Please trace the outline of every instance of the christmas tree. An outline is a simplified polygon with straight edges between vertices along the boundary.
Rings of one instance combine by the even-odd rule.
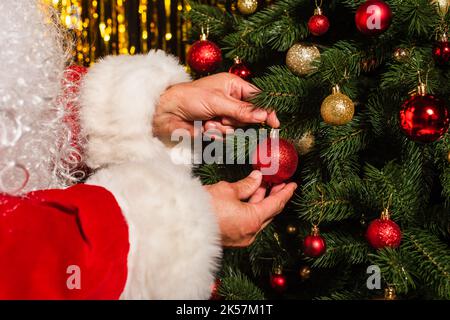
[[[449,124],[450,62],[450,46],[446,36],[450,20],[447,0],[370,0],[366,1],[342,0],[318,1],[304,0],[239,0],[214,6],[191,2],[191,10],[185,14],[191,22],[193,42],[201,35],[203,40],[194,44],[187,61],[196,77],[213,72],[229,71],[251,80],[262,91],[250,101],[260,107],[276,110],[281,122],[280,137],[294,146],[298,152],[294,155],[287,153],[279,157],[298,157],[298,167],[291,179],[300,185],[295,196],[284,212],[269,225],[249,248],[225,250],[222,272],[218,276],[216,296],[228,299],[284,298],[289,299],[373,299],[378,297],[412,299],[450,299],[450,136],[447,132]],[[236,181],[251,171],[252,165],[204,164],[195,169],[206,185],[221,180]],[[205,49],[210,61],[199,59]],[[255,147],[250,142],[247,150]]]

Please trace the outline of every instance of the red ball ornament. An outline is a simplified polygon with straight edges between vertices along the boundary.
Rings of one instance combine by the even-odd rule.
[[[320,36],[324,34],[329,30],[330,24],[329,20],[326,16],[322,14],[322,12],[320,8],[316,8],[313,16],[309,19],[308,24],[308,28],[310,33],[315,36]]]
[[[264,140],[260,143],[258,145],[253,153],[252,160],[253,168],[262,172],[264,181],[269,184],[279,184],[291,178],[294,174],[297,168],[298,162],[298,155],[294,145],[287,140],[275,137],[271,137]]]
[[[448,64],[450,60],[450,45],[448,39],[446,35],[445,35],[433,46],[432,53],[433,57],[437,64],[443,66],[448,65]]]
[[[359,7],[356,12],[355,17],[355,21],[357,29],[362,33],[366,35],[377,35],[387,30],[390,25],[392,18],[392,12],[388,4],[380,0],[368,0]]]
[[[196,41],[191,47],[188,52],[187,57],[187,61],[191,69],[197,73],[201,74],[205,74],[213,72],[219,67],[222,61],[222,57],[221,50],[216,44],[206,39],[206,35],[202,35],[200,40]]]
[[[376,219],[370,223],[366,233],[366,238],[370,245],[376,249],[380,249],[386,247],[396,248],[400,245],[402,236],[401,229],[394,221],[390,220],[389,214],[386,209],[382,214],[380,219]]]
[[[287,281],[285,276],[283,275],[282,271],[283,270],[279,267],[274,270],[270,277],[270,284],[273,289],[279,293],[281,293],[286,290],[287,286]]]
[[[326,250],[326,242],[324,238],[319,234],[319,230],[317,226],[314,226],[312,230],[312,234],[305,237],[303,243],[303,251],[306,256],[311,257],[318,257],[324,254]]]
[[[250,79],[252,75],[250,70],[237,56],[234,60],[234,65],[229,69],[229,73],[235,74],[245,80],[249,80]]]
[[[405,102],[403,104],[400,110],[400,125],[401,129],[411,140],[420,142],[429,143],[439,140],[448,130],[450,121],[449,118],[449,112],[443,101],[440,100],[431,95],[425,93],[426,89],[422,83],[418,90],[418,94],[412,96]]]

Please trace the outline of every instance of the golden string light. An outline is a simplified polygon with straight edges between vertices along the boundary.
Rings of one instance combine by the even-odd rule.
[[[74,55],[76,62],[80,64],[89,65],[102,56],[109,54],[128,54],[145,53],[154,48],[160,48],[183,57],[185,54],[189,23],[182,19],[182,12],[191,8],[186,0],[43,0],[58,11],[61,23],[68,29],[74,40]]]

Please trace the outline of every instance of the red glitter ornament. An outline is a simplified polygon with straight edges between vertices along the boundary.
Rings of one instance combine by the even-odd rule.
[[[312,234],[305,237],[303,243],[303,251],[306,256],[311,257],[318,257],[324,254],[326,250],[326,242],[324,238],[319,234],[319,230],[317,226],[314,226],[312,230]]]
[[[205,74],[213,72],[219,67],[222,61],[222,57],[221,50],[214,42],[207,40],[206,34],[202,34],[201,38],[192,45],[187,55],[187,62],[191,69],[197,73],[201,74]]]
[[[326,33],[330,27],[330,23],[328,18],[324,15],[323,15],[321,10],[318,6],[314,11],[314,15],[309,19],[308,24],[308,28],[311,34],[315,36],[320,36]]]
[[[431,95],[426,94],[426,90],[425,85],[421,84],[418,89],[418,94],[412,96],[405,102],[403,104],[400,110],[400,125],[401,129],[411,140],[426,143],[437,141],[447,132],[450,123],[448,110],[443,101],[440,100]]]
[[[287,281],[285,276],[283,275],[281,267],[276,267],[270,277],[270,284],[272,288],[276,291],[280,293],[286,290],[287,286]]]
[[[388,4],[380,0],[368,0],[359,7],[356,12],[355,17],[355,21],[357,29],[362,33],[366,35],[377,35],[387,30],[390,25],[392,18],[392,12]]]
[[[433,46],[432,53],[433,57],[437,64],[443,66],[448,65],[448,64],[450,60],[450,45],[448,39],[446,35],[443,35],[439,41]]]
[[[237,57],[234,60],[234,65],[229,69],[229,73],[235,74],[245,80],[249,80],[251,78],[252,74],[249,68]]]
[[[256,170],[261,170],[263,174],[263,181],[269,184],[279,184],[291,178],[294,174],[297,168],[298,162],[298,155],[294,145],[287,140],[275,137],[270,137],[259,143],[254,152],[252,158],[253,168]],[[277,144],[279,149],[275,152]]]
[[[376,219],[370,223],[366,233],[366,238],[370,245],[376,249],[380,249],[386,247],[396,248],[400,245],[402,236],[401,229],[395,222],[390,219],[388,210],[384,210],[382,214],[380,219]]]

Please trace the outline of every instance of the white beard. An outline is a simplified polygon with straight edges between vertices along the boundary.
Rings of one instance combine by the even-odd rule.
[[[0,42],[2,46],[0,53],[0,192],[18,194],[40,189],[63,187],[70,179],[70,166],[63,160],[70,147],[70,133],[62,120],[65,112],[63,102],[57,98],[62,89],[61,81],[68,58],[68,51],[64,49],[64,35],[57,23],[53,12],[37,0],[0,1]]]

